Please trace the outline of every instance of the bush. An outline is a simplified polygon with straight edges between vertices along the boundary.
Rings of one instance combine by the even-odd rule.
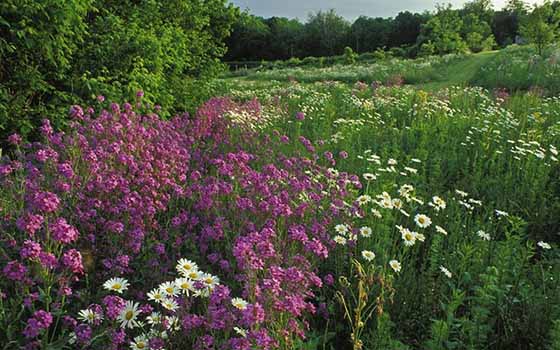
[[[67,105],[88,100],[100,91],[110,100],[133,99],[135,91],[143,87],[147,92],[146,101],[168,106],[163,115],[170,115],[175,111],[192,107],[194,100],[198,105],[205,99],[183,82],[186,77],[197,77],[204,81],[222,68],[217,59],[225,53],[223,42],[238,11],[223,0],[213,0],[202,3],[187,3],[178,0],[141,2],[125,1],[116,2],[101,0],[44,1],[40,2],[7,0],[0,3],[0,59],[3,63],[0,73],[0,139],[4,140],[8,133],[16,131],[24,136],[38,136],[32,133],[44,116],[51,117],[54,127],[65,125],[64,110]]]

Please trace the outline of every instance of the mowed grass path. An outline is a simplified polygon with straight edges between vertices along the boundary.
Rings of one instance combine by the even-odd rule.
[[[465,57],[464,60],[457,62],[451,62],[442,74],[443,80],[416,85],[425,90],[432,91],[451,86],[465,86],[469,85],[478,70],[493,59],[499,51],[495,50],[496,51],[488,51],[470,55]]]

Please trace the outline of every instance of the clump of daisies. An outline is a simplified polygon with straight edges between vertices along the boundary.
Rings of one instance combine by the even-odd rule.
[[[100,326],[104,320],[108,320],[108,328],[112,325],[117,328],[116,332],[122,336],[122,340],[128,339],[128,344],[131,349],[149,349],[152,342],[162,342],[181,328],[177,312],[181,306],[185,304],[185,298],[208,298],[214,289],[221,283],[218,277],[200,270],[196,262],[183,258],[177,261],[176,269],[179,275],[175,280],[163,282],[147,293],[147,299],[152,305],[133,300],[127,300],[120,297],[127,292],[130,283],[126,279],[118,277],[111,278],[105,282],[102,287],[111,293],[102,300],[106,311],[99,305],[93,305],[86,309],[79,311],[78,320],[83,322],[83,327]],[[241,298],[231,298],[231,307],[240,310],[245,310],[249,304]],[[77,332],[71,335],[72,344],[77,342],[85,345],[83,335]]]

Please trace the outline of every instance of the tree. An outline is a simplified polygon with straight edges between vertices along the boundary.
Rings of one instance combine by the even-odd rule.
[[[467,48],[466,44],[460,35],[463,28],[463,22],[459,15],[458,11],[452,9],[450,4],[449,6],[437,5],[437,12],[422,28],[422,32],[418,39],[420,45],[429,45],[437,54],[455,53],[464,52]],[[428,52],[421,47],[421,52]]]
[[[270,29],[263,18],[252,15],[247,12],[243,12],[234,25],[231,35],[227,41],[229,49],[226,56],[226,60],[258,60],[270,58],[268,47],[271,40],[271,34]]]
[[[350,44],[354,46],[356,52],[362,53],[363,52],[370,52],[383,47],[388,46],[389,36],[392,29],[392,20],[384,18],[373,18],[364,16],[360,16],[352,25],[350,29],[350,35],[351,39]]]
[[[417,13],[414,14],[408,11],[405,11],[398,14],[392,22],[391,27],[390,40],[389,38],[388,46],[393,47],[398,47],[404,45],[411,45],[415,43],[420,33],[422,24],[424,24],[427,20],[426,16],[421,15]]]
[[[535,5],[532,12],[527,17],[525,22],[521,27],[520,31],[523,37],[536,46],[539,55],[542,55],[543,51],[554,39],[557,33],[558,27],[558,20],[553,8],[549,2],[545,2],[542,6]]]
[[[269,49],[272,59],[287,59],[301,55],[300,54],[299,46],[304,30],[304,25],[296,19],[290,19],[279,17],[273,17],[265,21],[270,29],[270,36]]]
[[[346,44],[346,40],[350,29],[350,24],[342,17],[338,15],[333,9],[325,12],[321,11],[314,14],[310,14],[308,21],[305,26],[305,43],[311,50],[310,54],[317,56],[330,56],[341,53]]]

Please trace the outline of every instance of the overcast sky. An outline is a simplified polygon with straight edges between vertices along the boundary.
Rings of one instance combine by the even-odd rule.
[[[445,1],[427,0],[229,0],[233,3],[238,6],[243,10],[248,8],[253,14],[265,17],[278,16],[284,17],[306,19],[308,13],[322,10],[335,9],[337,13],[345,17],[350,20],[353,20],[359,16],[364,15],[372,17],[388,17],[395,16],[398,12],[407,10],[413,12],[421,12],[425,10],[433,10],[437,3],[451,3],[455,6],[460,6],[466,2],[466,0],[449,0]],[[501,9],[508,0],[493,0],[495,9]],[[528,3],[533,3],[539,0],[529,0]]]

